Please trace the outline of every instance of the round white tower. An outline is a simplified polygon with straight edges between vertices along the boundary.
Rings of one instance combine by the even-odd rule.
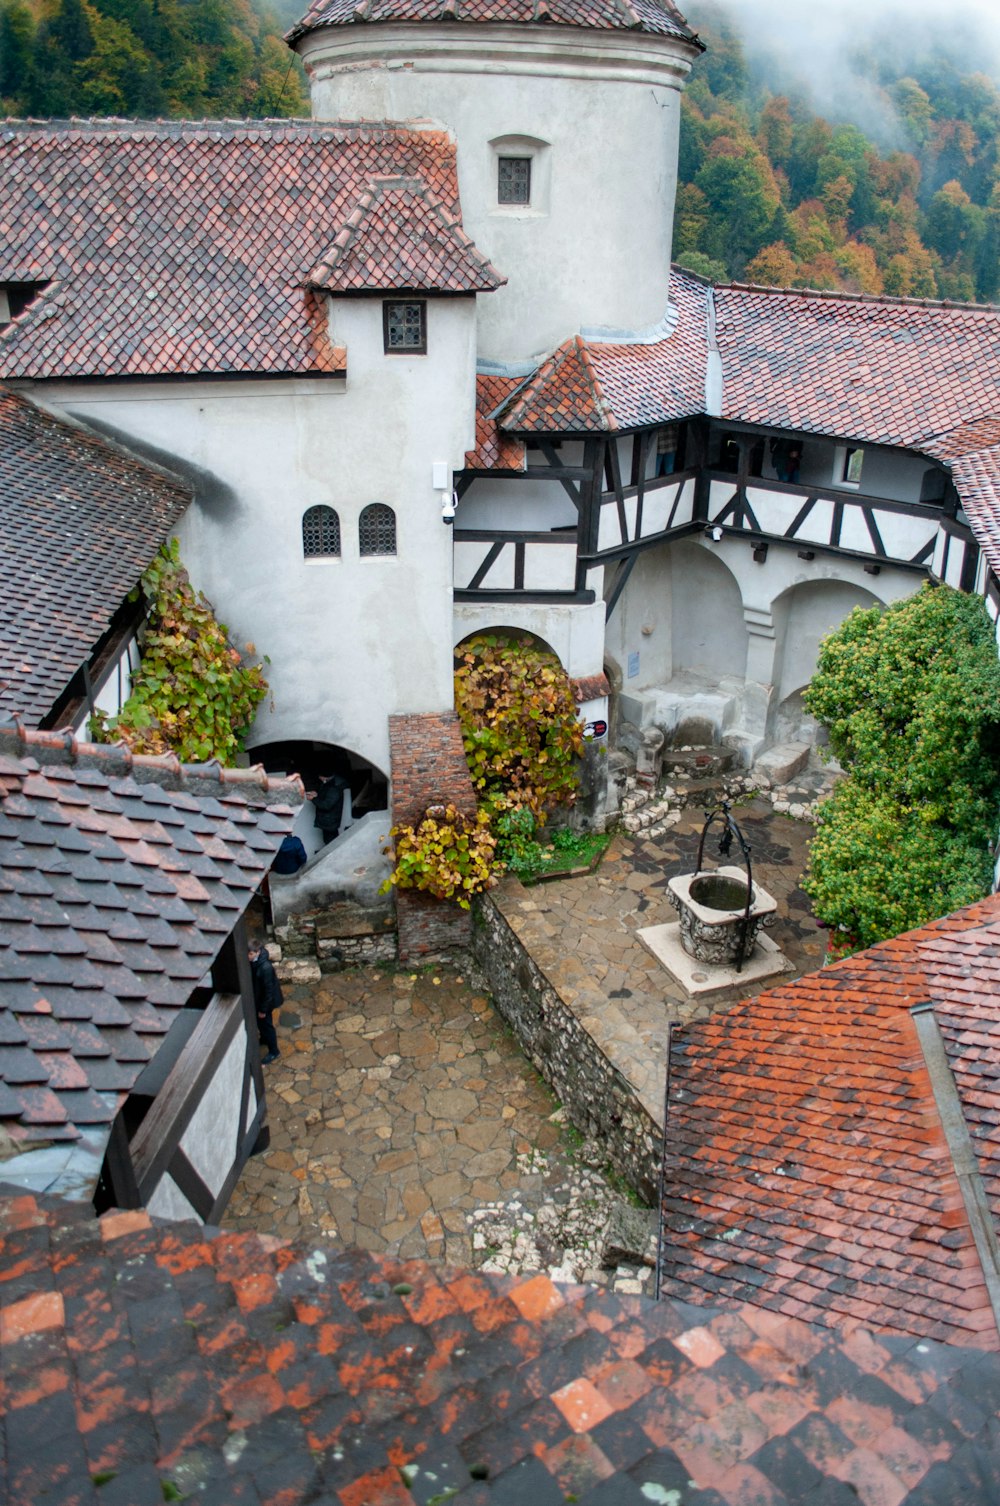
[[[579,331],[647,332],[657,325],[666,311],[676,181],[680,94],[701,45],[669,0],[401,0],[319,0],[288,37],[308,69],[314,118],[433,122],[456,138],[464,229],[507,278],[507,286],[479,302],[479,358],[512,364],[539,355]]]

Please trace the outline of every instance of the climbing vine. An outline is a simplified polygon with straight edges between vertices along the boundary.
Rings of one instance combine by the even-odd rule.
[[[395,845],[395,868],[383,887],[384,892],[393,884],[401,888],[421,890],[439,899],[455,901],[462,908],[469,909],[472,897],[489,887],[496,840],[491,832],[487,813],[481,809],[469,817],[451,805],[429,807],[423,819],[416,827],[405,825],[394,826],[390,833]]]
[[[491,817],[505,810],[528,809],[541,824],[555,805],[573,803],[579,783],[577,761],[583,749],[583,737],[570,681],[555,655],[527,638],[510,639],[493,635],[477,635],[459,647],[455,675],[455,701],[471,775],[481,805]]]
[[[98,741],[121,740],[136,752],[156,755],[172,751],[185,763],[217,759],[225,765],[233,764],[242,747],[242,739],[268,689],[261,665],[245,659],[229,641],[227,628],[217,620],[208,600],[194,589],[180,560],[178,542],[175,538],[163,546],[143,576],[140,590],[149,604],[149,614],[140,637],[141,662],[132,682],[131,694],[116,718],[99,711],[91,720],[91,735]]]

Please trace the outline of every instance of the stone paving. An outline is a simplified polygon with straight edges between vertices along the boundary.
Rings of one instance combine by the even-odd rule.
[[[614,1193],[596,1172],[594,1147],[574,1147],[557,1105],[468,971],[443,967],[417,973],[362,967],[325,975],[320,984],[285,986],[286,1003],[278,1026],[282,1058],[268,1069],[271,1148],[248,1165],[226,1213],[226,1226],[334,1242],[414,1257],[514,1271],[542,1264],[568,1279],[610,1280],[620,1289],[636,1291],[647,1276],[641,1268],[620,1268],[610,1277],[598,1270],[598,1244]],[[635,938],[637,929],[676,918],[665,896],[669,876],[693,868],[702,816],[691,810],[658,839],[615,838],[601,867],[593,875],[513,891],[506,896],[545,955],[546,972],[558,986],[580,988],[580,977],[635,1034],[646,1071],[662,1078],[667,1022],[700,1018],[731,1006],[747,989],[694,1003]],[[821,965],[826,941],[798,884],[811,827],[776,813],[759,799],[735,812],[753,849],[754,875],[779,901],[780,920],[771,933],[798,975]],[[718,862],[714,846],[706,848],[706,865]]]

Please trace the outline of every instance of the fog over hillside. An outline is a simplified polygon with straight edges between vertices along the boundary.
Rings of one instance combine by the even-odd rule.
[[[888,149],[902,142],[892,106],[880,86],[906,76],[936,60],[960,74],[984,72],[1000,81],[1000,5],[997,0],[961,0],[944,8],[938,0],[846,0],[820,6],[796,0],[691,0],[683,9],[692,25],[716,29],[722,16],[741,38],[752,73],[774,92],[803,97],[816,112],[832,120],[850,120]]]

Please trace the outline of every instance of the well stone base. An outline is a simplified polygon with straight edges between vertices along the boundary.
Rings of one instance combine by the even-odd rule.
[[[765,935],[759,936],[753,951],[739,972],[732,966],[704,963],[688,955],[682,946],[680,922],[639,929],[636,934],[649,952],[671,975],[691,997],[700,997],[733,989],[791,970],[791,966],[775,942]]]

